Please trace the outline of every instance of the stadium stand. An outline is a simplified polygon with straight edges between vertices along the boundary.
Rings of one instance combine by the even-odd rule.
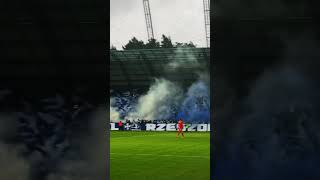
[[[155,77],[161,77],[175,81],[180,82],[185,86],[189,85],[197,79],[198,75],[195,73],[190,72],[190,68],[193,68],[191,63],[193,59],[201,63],[205,63],[208,69],[210,62],[210,48],[161,48],[159,49],[143,49],[119,51],[111,50],[110,55],[110,86],[112,89],[135,88],[148,88]],[[182,64],[178,71],[170,71],[170,67],[166,65],[171,62],[177,62]]]

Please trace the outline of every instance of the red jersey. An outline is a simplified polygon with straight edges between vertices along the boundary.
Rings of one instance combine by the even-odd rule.
[[[179,129],[183,129],[183,122],[184,121],[180,120],[178,122],[178,127]]]

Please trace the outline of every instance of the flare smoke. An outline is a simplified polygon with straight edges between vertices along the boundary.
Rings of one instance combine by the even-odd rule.
[[[175,55],[173,56],[173,60],[167,64],[167,68],[161,78],[156,78],[154,82],[150,87],[146,94],[145,94],[140,97],[135,105],[125,118],[129,120],[144,119],[148,120],[180,118],[181,117],[190,122],[199,121],[209,121],[210,108],[209,77],[206,66],[203,62],[199,62],[198,59],[191,54],[186,54],[182,48],[178,48]],[[190,73],[195,74],[198,78],[188,88],[184,89],[178,82],[165,78],[167,73],[178,72],[182,67],[187,67],[191,68]],[[111,116],[110,117],[112,121],[119,117],[119,112],[115,111],[115,107],[110,107]],[[185,54],[184,59],[178,58],[181,54]],[[172,109],[176,109],[175,115]],[[112,97],[110,101],[113,101]]]

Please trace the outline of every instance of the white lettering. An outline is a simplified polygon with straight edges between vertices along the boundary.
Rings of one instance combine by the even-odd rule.
[[[176,131],[178,128],[178,124],[171,123],[169,124],[158,124],[149,123],[145,124],[145,129],[141,129],[141,130],[152,131]],[[197,131],[201,132],[210,131],[210,124],[189,124],[189,128],[186,128],[186,126],[184,123],[183,130],[184,131]],[[139,128],[136,124],[132,125],[131,125],[127,123],[124,127],[127,130],[132,130],[139,129]],[[118,131],[119,130],[119,126],[118,128],[117,123],[110,123],[110,130],[115,131],[115,130]]]
[[[198,124],[192,124],[188,129],[188,131],[196,131],[197,125]]]
[[[207,131],[207,124],[198,124],[197,127],[197,131],[198,131],[202,132]]]
[[[146,131],[155,131],[156,125],[154,124],[147,123],[146,126]]]
[[[119,130],[119,128],[116,128],[115,125],[117,123],[110,123],[110,126],[111,130]]]
[[[157,126],[156,131],[165,131],[166,124],[157,124],[158,128]]]
[[[166,131],[176,131],[176,126],[175,125],[177,124],[167,124],[166,127]]]

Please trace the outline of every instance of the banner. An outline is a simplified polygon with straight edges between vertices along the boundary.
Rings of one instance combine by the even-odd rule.
[[[179,126],[175,123],[170,123],[166,124],[162,123],[123,123],[120,127],[118,123],[110,123],[110,129],[113,131],[177,131],[177,126]],[[184,126],[183,131],[190,131],[205,132],[210,131],[210,124],[188,124],[188,126],[187,127],[185,123]]]

